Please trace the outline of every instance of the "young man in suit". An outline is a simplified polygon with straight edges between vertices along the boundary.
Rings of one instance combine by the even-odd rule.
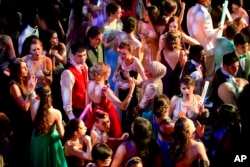
[[[89,68],[98,63],[99,62],[105,62],[104,50],[104,46],[102,42],[102,36],[103,36],[102,32],[100,28],[96,26],[93,26],[88,30],[87,34],[87,38],[86,47],[87,56],[86,63],[88,67]]]
[[[243,78],[248,79],[248,75],[250,74],[250,51],[248,51],[248,46],[249,48],[248,42],[248,38],[245,34],[241,33],[237,33],[234,38],[235,51],[233,53],[239,58],[239,62],[240,64],[239,69],[236,75],[236,77],[240,77]]]

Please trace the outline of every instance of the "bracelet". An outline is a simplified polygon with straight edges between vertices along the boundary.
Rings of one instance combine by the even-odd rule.
[[[132,98],[134,96],[132,95],[128,95],[129,98]]]
[[[29,91],[27,95],[28,100],[31,100],[33,93],[33,91]]]

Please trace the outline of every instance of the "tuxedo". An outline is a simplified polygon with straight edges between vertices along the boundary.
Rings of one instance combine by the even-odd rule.
[[[236,77],[245,78],[243,79],[248,79],[248,77],[250,73],[250,53],[249,51],[245,54],[247,55],[241,56],[239,56],[238,55],[240,64],[239,69],[236,75]],[[234,53],[236,54],[235,51]]]

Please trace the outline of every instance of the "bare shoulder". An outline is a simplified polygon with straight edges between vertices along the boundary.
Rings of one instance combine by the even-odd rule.
[[[51,108],[51,112],[54,117],[55,115],[56,120],[57,119],[62,117],[60,110],[53,108]]]
[[[178,101],[179,97],[175,95],[171,98],[170,102],[172,103],[176,103]]]
[[[200,101],[201,97],[200,95],[196,94],[195,95],[196,100]]]
[[[51,60],[49,57],[45,56],[44,55],[44,59],[47,63],[52,61]]]

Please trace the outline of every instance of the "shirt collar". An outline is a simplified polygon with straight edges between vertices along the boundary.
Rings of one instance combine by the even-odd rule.
[[[240,59],[244,57],[246,56],[244,55],[240,55],[239,52],[238,54],[236,50],[235,52],[236,56]]]
[[[221,69],[222,74],[224,74],[225,75],[227,79],[234,77],[222,68]]]
[[[82,64],[77,64],[73,58],[71,56],[70,61],[71,65],[72,65],[77,69],[80,71],[82,70],[83,66]]]
[[[197,67],[201,66],[200,65],[199,63],[192,59],[191,62],[191,63]]]

